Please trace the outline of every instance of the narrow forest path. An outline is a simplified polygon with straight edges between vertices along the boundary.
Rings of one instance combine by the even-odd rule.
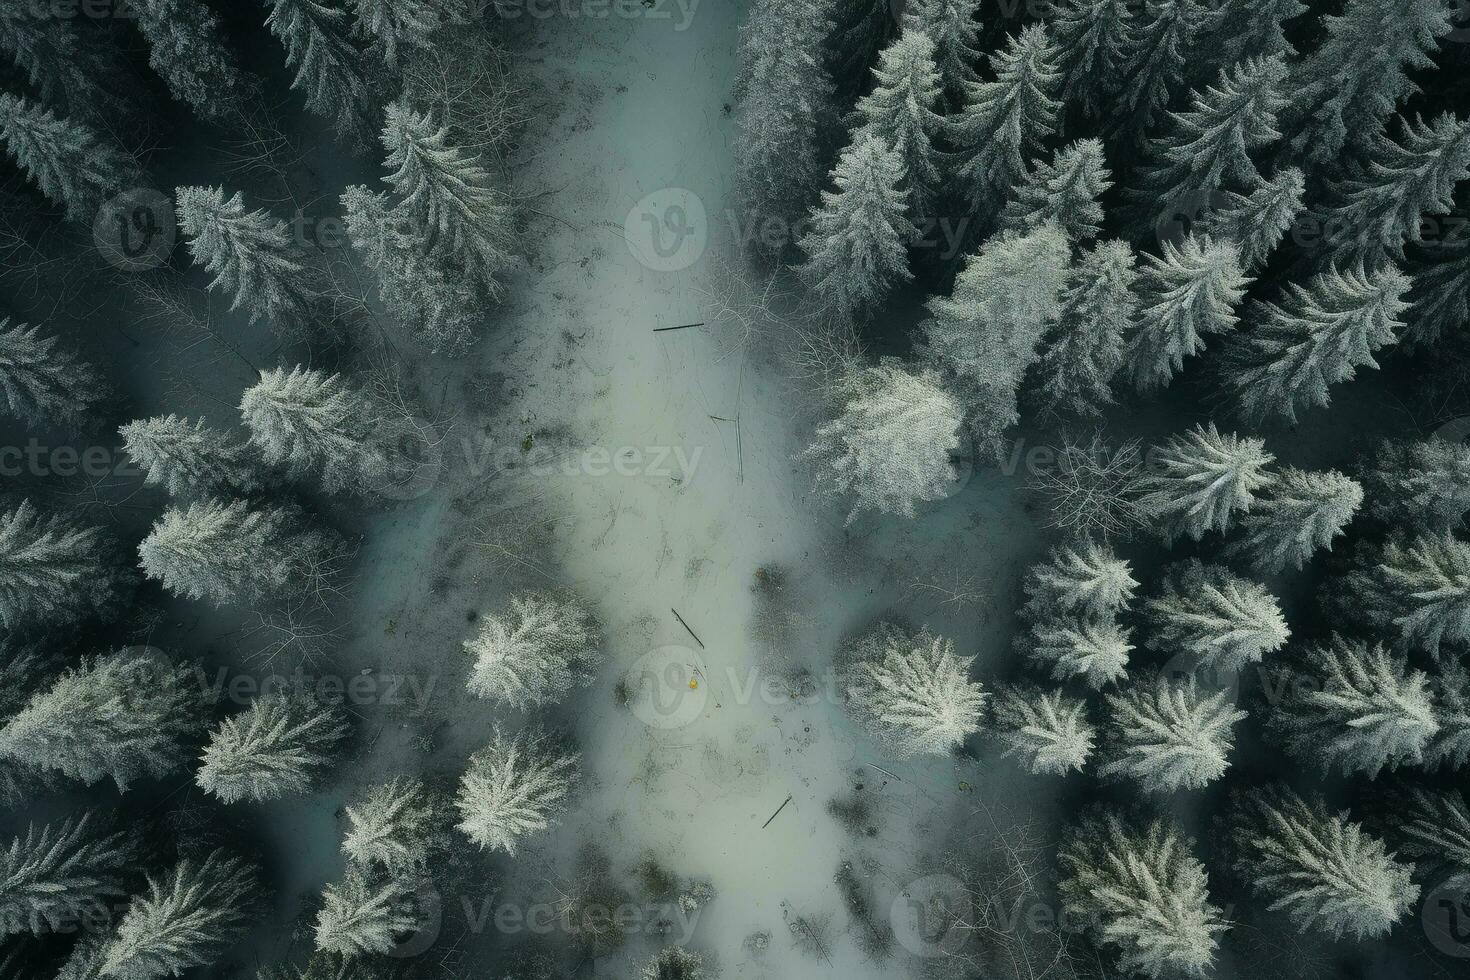
[[[583,747],[587,782],[563,827],[513,864],[508,892],[533,889],[549,863],[566,867],[580,843],[595,841],[622,871],[650,853],[678,874],[713,881],[719,898],[669,935],[715,957],[730,976],[887,976],[910,955],[899,942],[888,960],[864,955],[868,926],[849,916],[833,879],[843,861],[852,861],[881,931],[918,855],[938,841],[971,776],[949,759],[895,762],[849,725],[828,670],[839,635],[886,609],[882,598],[906,595],[914,618],[933,608],[902,574],[986,574],[989,563],[1020,560],[1027,546],[997,547],[959,565],[977,525],[973,499],[939,513],[926,531],[860,532],[844,544],[843,509],[809,494],[809,476],[791,457],[801,447],[801,399],[770,370],[759,344],[743,345],[732,324],[713,322],[720,271],[736,263],[731,116],[739,4],[702,5],[682,32],[674,19],[554,21],[538,26],[537,83],[558,105],[533,125],[523,188],[536,196],[533,223],[536,259],[509,334],[539,337],[531,377],[547,378],[511,406],[528,428],[553,433],[558,460],[543,477],[548,508],[563,525],[556,556],[566,582],[593,600],[609,629],[608,666],[597,683],[564,710]],[[754,632],[756,569],[772,564],[787,569],[793,626],[772,648]],[[826,803],[861,786],[875,811],[853,837],[826,812]],[[646,934],[594,967],[598,975],[627,976],[662,943]],[[830,947],[814,956],[796,949],[794,921],[830,924]],[[1003,483],[980,504],[1003,511],[1001,533],[1030,532]],[[959,606],[960,648],[974,647],[973,611]],[[617,705],[613,686],[627,676],[638,691],[631,710]],[[812,685],[793,698],[790,664],[811,671]],[[771,934],[769,951],[755,956],[744,940],[760,931]],[[932,548],[934,567],[894,568]]]

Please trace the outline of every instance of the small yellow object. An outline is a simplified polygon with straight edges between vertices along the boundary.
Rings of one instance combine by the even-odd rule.
[[[698,678],[691,677],[689,684],[689,688],[693,690],[698,688]]]

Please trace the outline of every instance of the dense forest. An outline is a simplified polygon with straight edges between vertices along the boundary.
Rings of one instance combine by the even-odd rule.
[[[245,977],[254,980],[781,976],[1052,978],[1457,977],[1470,956],[1470,15],[1452,0],[704,0],[3,0],[0,30],[0,980]]]

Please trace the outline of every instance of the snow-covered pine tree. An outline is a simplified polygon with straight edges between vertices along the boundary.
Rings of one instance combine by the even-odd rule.
[[[1293,93],[1291,103],[1283,117],[1283,131],[1290,134],[1288,145],[1295,158],[1317,164],[1337,162],[1350,139],[1360,144],[1378,137],[1395,106],[1419,90],[1407,72],[1430,67],[1437,40],[1452,29],[1452,7],[1443,0],[1346,0],[1340,15],[1323,17],[1327,37],[1296,64],[1287,89]]]
[[[60,424],[80,429],[88,425],[95,406],[106,397],[107,387],[98,371],[60,344],[59,338],[41,332],[40,327],[17,323],[12,327],[7,316],[0,319],[0,391],[11,414],[29,426]]]
[[[1300,762],[1319,766],[1324,774],[1335,766],[1347,774],[1374,778],[1384,769],[1395,770],[1401,763],[1418,764],[1438,728],[1426,675],[1409,668],[1405,659],[1390,654],[1380,645],[1334,635],[1330,642],[1308,647],[1302,667],[1281,677],[1284,699],[1268,722]]]
[[[339,136],[356,144],[367,145],[373,129],[370,120],[374,100],[364,75],[361,55],[350,41],[348,11],[311,0],[265,0],[270,9],[265,24],[286,49],[286,66],[296,71],[291,88],[303,92],[308,110],[330,121]]]
[[[1131,328],[1136,307],[1133,288],[1137,275],[1133,250],[1123,241],[1106,241],[1083,253],[1070,271],[1055,324],[1043,342],[1041,356],[1034,369],[1032,392],[1036,404],[1052,416],[1100,416],[1104,408],[1114,403],[1113,380],[1123,364],[1125,337]]]
[[[910,280],[906,243],[919,235],[907,216],[909,209],[903,160],[871,130],[859,130],[830,175],[836,191],[822,191],[822,204],[812,212],[811,229],[798,244],[807,257],[798,272],[830,314],[842,320],[864,319],[879,309],[893,286]]]
[[[704,980],[706,975],[703,957],[681,946],[670,946],[664,948],[654,955],[641,969],[638,980]]]
[[[1457,770],[1470,763],[1470,668],[1453,660],[1442,663],[1430,680],[1438,730],[1424,752],[1423,767],[1429,771],[1444,767]]]
[[[30,825],[24,837],[14,837],[0,855],[0,937],[23,933],[71,932],[85,925],[109,922],[111,903],[125,896],[138,850],[137,839],[122,831],[105,832],[92,811],[85,811],[77,820],[69,817],[58,824]]]
[[[331,532],[302,529],[297,513],[268,504],[253,508],[240,499],[228,502],[207,498],[165,511],[138,549],[143,572],[177,595],[195,599],[207,598],[215,603],[248,602],[311,590],[343,551],[342,542]]]
[[[52,652],[43,650],[31,638],[17,639],[12,635],[0,641],[0,729],[11,718],[25,708],[33,694],[49,686],[62,667],[62,657]],[[9,810],[25,805],[62,787],[66,781],[59,773],[38,767],[27,760],[0,755],[0,809]]]
[[[1389,258],[1403,259],[1405,241],[1421,242],[1425,217],[1444,214],[1452,209],[1455,185],[1470,178],[1470,124],[1446,112],[1427,124],[1420,118],[1402,120],[1403,137],[1398,143],[1384,135],[1371,144],[1369,159],[1354,175],[1332,186],[1336,205],[1326,209],[1322,218],[1332,261],[1339,266],[1361,263],[1377,266]]]
[[[137,779],[166,777],[182,767],[204,726],[203,714],[207,699],[192,671],[152,648],[133,647],[97,657],[83,658],[77,667],[60,676],[49,688],[34,695],[25,708],[0,727],[0,754],[91,784],[110,777],[122,791]]]
[[[1451,240],[1437,242],[1433,254],[1436,260],[1417,263],[1413,270],[1413,286],[1409,297],[1413,306],[1401,343],[1409,347],[1426,347],[1442,337],[1453,334],[1470,319],[1470,235],[1450,235]],[[1460,209],[1443,219],[1445,228],[1470,228],[1470,210]]]
[[[1441,888],[1470,888],[1470,805],[1461,791],[1453,789],[1437,792],[1418,787],[1412,787],[1396,801],[1394,811],[1398,819],[1393,831],[1406,853],[1441,872]]]
[[[389,316],[409,329],[434,352],[454,356],[462,353],[471,345],[489,289],[454,270],[450,255],[430,249],[428,241],[394,216],[387,194],[376,194],[361,185],[353,185],[341,197],[348,234],[354,249],[375,275],[378,295]]]
[[[1162,257],[1146,254],[1138,285],[1140,299],[1135,331],[1129,341],[1126,364],[1133,383],[1142,392],[1165,387],[1183,366],[1185,359],[1202,350],[1209,335],[1231,332],[1238,320],[1233,308],[1240,302],[1251,279],[1244,274],[1238,245],[1191,233],[1178,245],[1166,239],[1161,244]]]
[[[261,802],[309,792],[318,776],[331,764],[334,751],[349,731],[341,712],[304,693],[274,692],[255,699],[246,711],[223,720],[212,732],[194,779],[200,788],[228,804],[240,801]]]
[[[128,9],[149,45],[149,64],[175,98],[187,104],[204,119],[218,122],[242,114],[245,102],[253,95],[257,86],[241,69],[225,39],[220,20],[204,0],[133,0]]]
[[[350,826],[343,839],[342,851],[352,863],[365,867],[380,866],[393,876],[402,877],[422,869],[438,842],[439,807],[420,781],[395,778],[389,782],[370,787],[360,802],[346,807],[345,812]]]
[[[795,228],[817,198],[826,169],[822,149],[833,110],[834,90],[822,53],[832,25],[829,3],[790,4],[782,0],[756,0],[750,5],[741,29],[736,93],[738,108],[736,149],[739,209],[749,245],[766,251],[766,258],[775,258],[795,240],[760,235],[761,226],[773,222]]]
[[[1345,931],[1358,940],[1383,937],[1410,908],[1420,892],[1412,880],[1413,865],[1397,861],[1383,841],[1368,834],[1345,814],[1330,814],[1321,798],[1304,799],[1283,784],[1255,789],[1235,798],[1231,822],[1235,872],[1276,910],[1283,910],[1300,931],[1316,931],[1340,938]]]
[[[1240,519],[1241,536],[1229,548],[1229,554],[1244,556],[1258,570],[1266,574],[1274,574],[1288,568],[1299,569],[1319,550],[1330,550],[1334,541],[1354,517],[1363,501],[1364,491],[1358,482],[1334,470],[1310,471],[1287,467],[1277,473],[1274,482],[1265,488],[1253,509]]]
[[[1228,187],[1255,188],[1262,180],[1250,154],[1276,141],[1281,135],[1275,126],[1277,114],[1287,100],[1281,89],[1288,72],[1285,63],[1278,58],[1251,58],[1226,69],[1212,85],[1192,93],[1190,110],[1171,114],[1162,132],[1149,140],[1146,157],[1133,197],[1139,208],[1157,224],[1190,203]]]
[[[1268,180],[1262,180],[1246,196],[1229,190],[1223,192],[1217,207],[1201,216],[1197,226],[1201,233],[1214,239],[1231,241],[1238,244],[1243,271],[1251,274],[1260,269],[1302,211],[1306,177],[1299,168],[1287,167],[1280,170]]]
[[[1099,199],[1112,186],[1101,140],[1083,139],[1058,149],[1049,163],[1037,162],[1023,178],[1005,205],[1000,226],[1003,231],[1027,232],[1050,222],[1059,225],[1074,243],[1097,237],[1104,214]]]
[[[910,218],[931,216],[932,201],[941,181],[934,141],[944,122],[938,111],[942,97],[940,76],[934,62],[934,41],[911,19],[900,34],[880,55],[879,65],[873,71],[876,83],[872,91],[857,102],[856,111],[858,122],[847,152],[852,153],[862,142],[862,133],[870,134],[899,158]]]
[[[1233,726],[1248,714],[1236,709],[1231,688],[1211,693],[1198,691],[1193,677],[1182,679],[1161,676],[1140,681],[1122,690],[1104,696],[1106,721],[1104,760],[1098,771],[1100,776],[1131,778],[1147,792],[1164,793],[1202,788],[1224,776],[1234,741]]]
[[[482,849],[503,850],[513,856],[522,839],[546,829],[554,823],[567,805],[567,796],[580,775],[579,756],[556,746],[548,736],[538,731],[524,731],[509,737],[497,726],[489,743],[472,756],[462,777],[455,803],[462,820],[456,827]]]
[[[1095,731],[1087,716],[1086,703],[1059,690],[1046,690],[1030,685],[1008,685],[997,690],[991,705],[992,734],[1005,748],[1005,756],[1018,756],[1018,762],[1034,775],[1064,775],[1072,771],[1081,771],[1093,751]]]
[[[957,476],[951,458],[959,446],[964,413],[958,401],[941,386],[939,376],[932,371],[911,372],[896,359],[886,358],[877,365],[862,369],[844,381],[841,391],[846,403],[837,418],[817,428],[813,444],[802,454],[815,462],[817,486],[837,495],[852,495],[854,499],[846,521],[850,524],[864,509],[913,517],[916,503],[941,499],[950,492]]]
[[[1338,602],[1355,616],[1388,633],[1397,634],[1402,644],[1426,649],[1438,659],[1444,642],[1459,644],[1470,642],[1470,544],[1447,532],[1424,534],[1412,539],[1391,539],[1379,549],[1365,549],[1358,559],[1356,568],[1341,579]]]
[[[1005,49],[988,56],[995,81],[967,83],[965,103],[956,114],[946,118],[946,130],[962,161],[954,174],[974,207],[987,220],[999,212],[1012,186],[1026,174],[1027,159],[1056,129],[1059,104],[1056,98],[1062,80],[1056,66],[1058,55],[1044,24],[1030,24],[1011,40]]]
[[[1079,676],[1090,688],[1098,689],[1124,676],[1130,653],[1133,649],[1129,630],[1115,622],[1084,617],[1064,615],[1036,622],[1026,640],[1029,661],[1048,672],[1054,680],[1063,681]]]
[[[1192,49],[1198,64],[1190,66],[1189,71],[1195,79],[1213,78],[1223,69],[1252,57],[1293,61],[1297,52],[1286,36],[1283,23],[1308,12],[1309,7],[1299,0],[1216,0],[1207,33]]]
[[[1238,671],[1283,647],[1291,633],[1277,601],[1263,586],[1236,575],[1224,566],[1188,559],[1166,567],[1158,596],[1145,601],[1146,645],[1163,653],[1185,653],[1195,666],[1211,670]]]
[[[1227,531],[1239,516],[1249,512],[1261,490],[1274,479],[1267,469],[1275,458],[1265,450],[1264,440],[1219,433],[1213,422],[1172,436],[1167,442],[1151,447],[1150,454],[1154,464],[1140,481],[1142,510],[1153,518],[1158,532],[1167,544],[1186,536],[1198,540],[1211,531]]]
[[[826,45],[827,56],[832,64],[832,74],[839,84],[839,99],[850,101],[849,82],[861,89],[882,50],[890,43],[901,24],[903,9],[884,0],[823,0],[834,20],[834,26]]]
[[[1408,303],[1405,298],[1411,281],[1390,264],[1369,273],[1360,265],[1343,271],[1333,267],[1312,279],[1307,286],[1289,285],[1283,303],[1261,302],[1256,306],[1255,329],[1228,341],[1222,354],[1223,370],[1245,417],[1257,423],[1273,415],[1295,422],[1297,409],[1329,405],[1331,385],[1354,379],[1359,368],[1378,369],[1372,353],[1396,341]]]
[[[1111,106],[1111,98],[1121,87],[1125,70],[1126,50],[1133,31],[1135,5],[1127,0],[1062,0],[1054,9],[1051,25],[1058,50],[1058,66],[1062,76],[1061,99],[1064,105],[1079,105],[1084,116],[1092,120],[1100,119]]]
[[[926,305],[931,316],[921,324],[925,345],[924,357],[956,378],[957,394],[966,406],[978,447],[984,452],[999,455],[1004,432],[1019,421],[1018,393],[1026,373],[1039,355],[1038,347],[1046,331],[1057,318],[1071,256],[1067,235],[1054,224],[1046,224],[1024,235],[997,234],[967,259],[948,296],[933,296]]]
[[[843,673],[843,689],[849,709],[874,736],[902,756],[950,753],[962,745],[965,738],[979,729],[982,711],[987,698],[981,684],[970,681],[968,671],[975,657],[957,657],[951,640],[922,631],[913,637],[893,636],[881,650],[875,647],[870,658],[856,661]]]
[[[1047,560],[1030,568],[1022,584],[1028,598],[1020,613],[1029,628],[1017,643],[1029,660],[1059,681],[1079,676],[1095,689],[1122,677],[1132,648],[1128,630],[1118,624],[1117,615],[1125,609],[1137,585],[1127,562],[1118,558],[1105,545],[1086,540],[1053,549]]]
[[[1096,618],[1110,618],[1126,609],[1138,585],[1128,561],[1120,558],[1106,545],[1092,540],[1082,540],[1054,548],[1049,554],[1047,560],[1031,567],[1025,576],[1023,587],[1028,599],[1023,611],[1033,622],[1060,613],[1077,613]]]
[[[976,81],[975,66],[979,60],[978,47],[980,0],[911,0],[905,6],[905,30],[913,22],[933,41],[933,60],[938,71],[943,91],[953,104],[962,98],[966,84]]]
[[[345,384],[339,375],[326,373],[298,365],[290,370],[275,368],[261,372],[260,380],[242,394],[240,409],[252,445],[256,446],[267,464],[283,468],[294,479],[316,479],[327,493],[370,493],[375,482],[386,472],[387,459],[380,441],[383,425],[376,406],[368,394]]]
[[[223,187],[179,187],[176,192],[176,207],[181,230],[187,236],[192,260],[214,276],[209,288],[224,292],[231,300],[231,310],[244,308],[252,322],[264,318],[278,329],[293,330],[303,327],[311,315],[311,308],[317,294],[317,272],[309,265],[304,250],[295,243],[285,223],[261,210],[247,211],[242,192],[226,199]]]
[[[171,414],[132,421],[119,428],[124,441],[124,449],[133,462],[144,470],[146,484],[163,486],[172,497],[194,493],[249,493],[259,489],[261,482],[248,447],[234,441],[221,431],[208,427],[202,419],[194,422]]]
[[[474,661],[467,687],[472,694],[521,710],[558,703],[574,688],[591,683],[601,654],[601,627],[585,603],[577,596],[524,592],[511,596],[506,611],[481,618],[475,636],[462,645]]]
[[[326,885],[314,928],[315,945],[318,950],[350,958],[370,954],[386,954],[394,949],[401,935],[417,929],[422,924],[412,902],[412,889],[407,881],[392,876],[370,875],[363,867],[353,864],[347,867],[342,882]]]
[[[101,970],[110,936],[107,932],[94,932],[82,935],[72,947],[54,980],[102,980]],[[5,973],[3,967],[0,967],[0,976],[10,980],[12,975]],[[23,976],[29,977],[33,974],[15,974],[16,978]]]
[[[104,124],[127,108],[119,81],[122,65],[115,49],[75,30],[75,19],[53,15],[53,9],[26,3],[0,4],[0,49],[28,79],[43,105],[54,107],[69,117],[85,118],[95,124]]]
[[[130,577],[122,567],[116,545],[100,527],[83,526],[58,515],[42,515],[28,499],[6,512],[0,512],[0,622],[11,632],[41,624],[55,630],[85,618],[105,614],[114,607]]]
[[[106,949],[100,975],[109,980],[150,980],[177,976],[187,970],[212,964],[248,927],[262,897],[254,866],[239,857],[215,849],[202,860],[184,858],[162,875],[150,876],[147,893],[135,896]]]
[[[1094,943],[1118,949],[1122,970],[1157,980],[1177,976],[1205,976],[1214,962],[1219,934],[1229,928],[1220,910],[1209,901],[1207,874],[1202,864],[1192,855],[1192,842],[1165,820],[1126,821],[1116,813],[1091,813],[1064,835],[1057,857],[1062,870],[1058,888],[1068,919],[1092,925]]]
[[[390,172],[384,179],[401,199],[392,212],[399,225],[421,230],[429,255],[438,249],[451,259],[451,266],[463,269],[497,299],[503,290],[500,278],[513,261],[511,233],[512,211],[504,195],[492,185],[490,175],[473,152],[455,143],[448,128],[438,124],[429,113],[418,113],[400,101],[388,105],[381,141],[386,153],[385,166]]]
[[[1119,104],[1111,125],[1115,134],[1137,140],[1151,127],[1157,114],[1166,108],[1175,89],[1181,85],[1195,44],[1211,22],[1214,12],[1201,0],[1145,0],[1141,22],[1134,24],[1126,36],[1119,70],[1121,75]]]
[[[359,36],[371,39],[390,68],[398,66],[400,49],[416,48],[428,50],[434,46],[434,36],[440,29],[469,23],[472,5],[465,0],[351,0],[355,20],[354,29]]]
[[[18,165],[50,201],[62,207],[70,219],[90,227],[102,202],[138,181],[139,168],[136,161],[87,124],[74,117],[64,118],[29,99],[0,91],[0,140]]]

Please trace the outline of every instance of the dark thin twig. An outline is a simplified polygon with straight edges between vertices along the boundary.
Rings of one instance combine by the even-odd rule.
[[[696,322],[687,324],[672,326],[653,328],[653,332],[664,332],[688,329],[694,327],[703,326],[704,322]]]
[[[892,778],[901,782],[904,780],[889,771],[875,764],[869,763],[865,763],[870,767]]]
[[[676,610],[671,608],[671,611],[676,618],[695,640],[701,649],[705,649],[703,642]]]
[[[788,795],[788,796],[772,815],[767,820],[762,826],[762,829],[765,829],[791,801],[793,797],[792,795]]]

